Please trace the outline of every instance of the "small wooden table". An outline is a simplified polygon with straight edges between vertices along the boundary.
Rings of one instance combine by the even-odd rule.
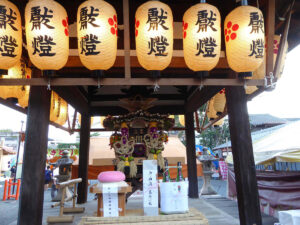
[[[118,190],[118,207],[122,210],[118,212],[120,216],[125,216],[125,211],[126,197],[126,193],[132,191],[132,187],[130,186],[126,186],[128,187],[119,187]],[[103,201],[102,188],[99,188],[96,183],[95,185],[94,185],[90,188],[90,192],[96,194],[97,194],[98,198],[97,209],[97,216],[99,217],[103,217]]]

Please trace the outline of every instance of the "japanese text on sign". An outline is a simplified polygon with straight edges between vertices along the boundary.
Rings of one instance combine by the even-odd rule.
[[[251,32],[249,33],[259,33],[260,29],[263,34],[264,32],[264,25],[263,16],[260,14],[259,16],[258,12],[251,12],[250,15],[250,21],[248,25],[249,26],[251,26]]]
[[[264,52],[264,43],[263,39],[259,39],[255,40],[252,40],[252,45],[251,43],[250,48],[251,54],[250,52],[249,56],[255,56],[255,58],[263,58]]]
[[[32,22],[32,29],[30,30],[37,29],[41,30],[41,25],[43,25],[47,27],[49,29],[55,29],[53,26],[49,25],[50,19],[53,18],[53,10],[46,8],[48,7],[43,7],[43,14],[40,6],[36,6],[31,8],[31,17],[30,22]]]
[[[217,47],[216,42],[216,40],[214,38],[210,37],[211,38],[207,38],[199,39],[199,40],[197,44],[197,53],[195,54],[196,56],[203,55],[203,57],[216,57],[215,51],[215,47]]]
[[[210,14],[206,11],[208,10],[200,10],[202,11],[198,11],[197,17],[197,21],[195,25],[198,25],[198,29],[197,33],[201,31],[204,32],[204,31],[206,32],[207,31],[207,27],[209,27],[213,30],[211,31],[216,31],[218,30],[214,27],[214,23],[216,20],[216,14],[211,10],[210,9]]]
[[[96,17],[100,14],[95,12],[99,12],[99,9],[96,8],[96,9],[92,6],[90,6],[90,12],[89,12],[87,7],[85,7],[81,8],[80,13],[80,21],[79,19],[80,26],[80,30],[85,29],[87,29],[88,24],[92,25],[94,27],[99,27],[99,25],[95,24],[96,18]]]
[[[37,52],[38,54],[38,55],[42,57],[45,56],[53,56],[57,54],[53,52],[52,51],[52,46],[57,44],[54,41],[53,43],[53,38],[47,35],[42,36],[42,35],[35,37],[32,42],[32,46],[34,50],[33,54],[34,56]]]
[[[14,54],[15,50],[15,47],[19,47],[18,46],[16,42],[16,39],[11,36],[3,35],[5,36],[0,36],[0,52],[2,56],[15,57],[16,57],[16,54]]]
[[[16,19],[16,12],[14,12],[10,7],[8,11],[5,6],[1,5],[0,6],[0,29],[6,29],[7,25],[9,25],[14,31],[18,31],[18,29],[14,26]]]
[[[150,41],[148,41],[148,46],[149,50],[148,55],[154,54],[156,56],[166,56],[169,54],[166,51],[166,47],[170,45],[169,44],[167,38],[163,36],[156,36],[158,37],[150,38]]]
[[[102,42],[98,41],[98,36],[91,34],[89,35],[85,35],[87,36],[82,37],[80,42],[81,52],[80,54],[85,54],[86,56],[91,55],[97,55],[101,52],[100,51],[96,51],[96,44],[98,44]]]
[[[146,23],[149,23],[149,27],[148,31],[153,30],[158,30],[158,25],[160,25],[164,30],[168,30],[169,28],[166,26],[165,25],[166,22],[165,21],[167,18],[167,13],[164,9],[160,8],[160,13],[157,8],[151,8],[149,9],[148,10],[148,19]]]

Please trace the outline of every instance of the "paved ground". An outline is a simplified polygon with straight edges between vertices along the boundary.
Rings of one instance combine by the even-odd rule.
[[[238,210],[236,202],[230,200],[225,198],[227,191],[227,183],[224,181],[216,180],[212,180],[212,184],[214,188],[218,193],[218,195],[209,196],[205,197],[201,197],[198,199],[189,199],[189,206],[196,208],[200,211],[206,216],[209,221],[211,225],[238,225],[239,221]],[[13,200],[9,200],[4,202],[0,201],[0,225],[13,225],[17,224],[18,205],[18,201]],[[59,213],[59,208],[50,208],[51,204],[50,189],[45,191],[44,200],[44,211],[43,224],[47,224],[46,221],[48,216],[57,216]],[[92,216],[95,211],[97,202],[93,199],[94,195],[89,194],[88,201],[84,206],[86,209],[84,214],[79,214],[75,215],[75,219],[73,224],[78,224],[81,216]],[[129,199],[127,204],[127,208],[130,209],[142,208],[142,199],[140,196],[136,196]],[[275,218],[267,216],[263,216],[263,225],[273,225],[276,220]],[[0,185],[0,199],[2,200],[3,192],[3,181]],[[201,189],[203,182],[201,178],[199,180],[199,190]],[[71,206],[71,203],[66,203],[67,205]]]

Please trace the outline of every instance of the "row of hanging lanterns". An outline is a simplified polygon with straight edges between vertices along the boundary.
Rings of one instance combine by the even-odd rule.
[[[53,0],[30,0],[25,9],[25,25],[28,54],[31,61],[36,67],[44,71],[59,70],[66,64],[69,52],[69,36],[67,12],[60,4]],[[84,66],[93,71],[106,70],[113,66],[116,58],[118,26],[116,12],[112,5],[102,0],[87,0],[79,6],[77,16],[78,50],[80,59]],[[235,71],[249,77],[249,72],[255,71],[263,61],[264,55],[264,21],[262,12],[257,8],[246,5],[246,1],[242,1],[243,5],[236,8],[228,14],[225,20],[224,29],[226,49],[226,54],[229,66]],[[173,17],[171,9],[168,5],[158,1],[149,1],[139,6],[136,12],[135,19],[136,53],[139,62],[146,70],[157,71],[165,69],[171,62],[173,51]],[[212,70],[217,64],[220,56],[221,42],[221,17],[217,8],[203,1],[188,9],[183,16],[183,40],[184,58],[187,65],[192,71],[205,72]],[[0,51],[1,69],[7,69],[13,66],[20,60],[22,47],[22,34],[20,14],[16,6],[6,0],[0,0],[1,5],[10,13],[11,20],[0,27],[0,36],[1,42]]]

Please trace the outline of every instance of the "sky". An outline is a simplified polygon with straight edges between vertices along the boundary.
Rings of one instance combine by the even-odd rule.
[[[265,92],[261,94],[248,103],[248,110],[249,114],[270,114],[277,117],[290,118],[300,117],[300,106],[299,102],[300,92],[300,70],[298,65],[300,56],[300,45],[299,45],[287,54],[284,71],[281,79],[277,83],[276,89],[271,92]],[[20,131],[21,127],[21,121],[24,121],[26,126],[26,117],[25,115],[0,104],[0,129],[11,129],[14,131]],[[49,130],[48,137],[58,141],[71,142],[75,142],[77,134],[70,135],[64,131],[49,125]],[[69,109],[70,115],[73,115],[73,108]],[[108,134],[102,134],[106,136]]]

